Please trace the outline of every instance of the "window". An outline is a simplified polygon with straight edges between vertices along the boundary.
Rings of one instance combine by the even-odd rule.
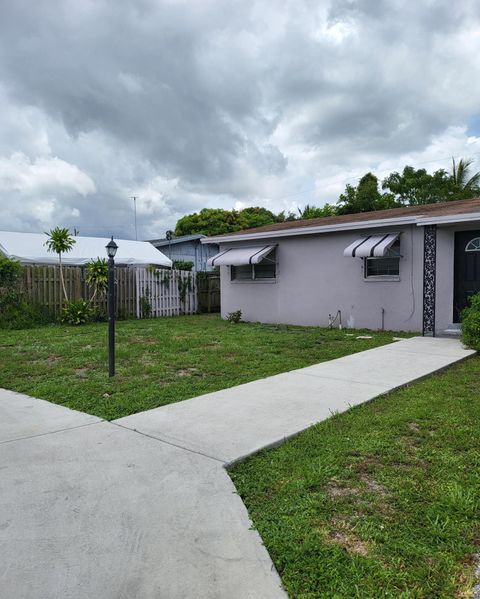
[[[465,249],[466,252],[480,252],[480,237],[476,237],[478,238],[471,239],[466,246]]]
[[[364,262],[365,274],[365,278],[376,277],[399,277],[400,257],[400,242],[398,239],[386,252],[384,257],[373,257],[365,258]]]
[[[276,278],[276,271],[275,252],[271,252],[267,257],[257,264],[252,264],[237,266],[231,266],[231,280],[243,281],[262,280],[271,280]]]

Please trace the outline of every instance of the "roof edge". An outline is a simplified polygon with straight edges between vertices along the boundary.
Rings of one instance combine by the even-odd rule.
[[[201,244],[218,243],[265,239],[283,237],[318,234],[354,230],[385,227],[413,224],[419,226],[434,224],[450,224],[480,220],[480,212],[473,212],[469,213],[461,213],[453,215],[439,216],[414,215],[410,216],[381,219],[375,219],[364,221],[356,221],[329,225],[294,227],[288,229],[259,232],[258,233],[252,232],[244,234],[238,233],[234,235],[225,235],[221,236],[207,237],[201,240]]]
[[[281,237],[304,235],[361,229],[376,227],[382,227],[406,224],[415,224],[419,216],[406,216],[400,217],[384,219],[375,219],[367,221],[353,222],[307,227],[290,228],[288,229],[254,233],[229,235],[210,237],[201,240],[201,243],[218,243],[250,240]]]

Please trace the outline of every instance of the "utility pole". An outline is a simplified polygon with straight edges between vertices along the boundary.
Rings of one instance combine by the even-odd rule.
[[[135,240],[138,240],[137,229],[137,220],[136,205],[136,201],[138,198],[138,196],[132,196],[132,198],[134,202],[134,218],[135,236]]]

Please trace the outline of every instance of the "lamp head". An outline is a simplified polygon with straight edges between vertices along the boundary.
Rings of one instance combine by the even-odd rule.
[[[108,257],[113,259],[115,257],[118,247],[114,240],[112,235],[110,242],[106,245],[106,248]]]

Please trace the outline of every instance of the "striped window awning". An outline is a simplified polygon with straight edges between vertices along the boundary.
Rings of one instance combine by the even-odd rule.
[[[262,246],[238,248],[230,248],[222,251],[209,259],[207,264],[210,266],[240,266],[252,264],[257,264],[275,249],[275,245],[270,245],[268,246]]]
[[[370,257],[384,257],[387,252],[399,237],[400,233],[390,233],[382,235],[372,235],[359,238],[347,247],[344,251],[344,257],[359,257],[363,258]]]

